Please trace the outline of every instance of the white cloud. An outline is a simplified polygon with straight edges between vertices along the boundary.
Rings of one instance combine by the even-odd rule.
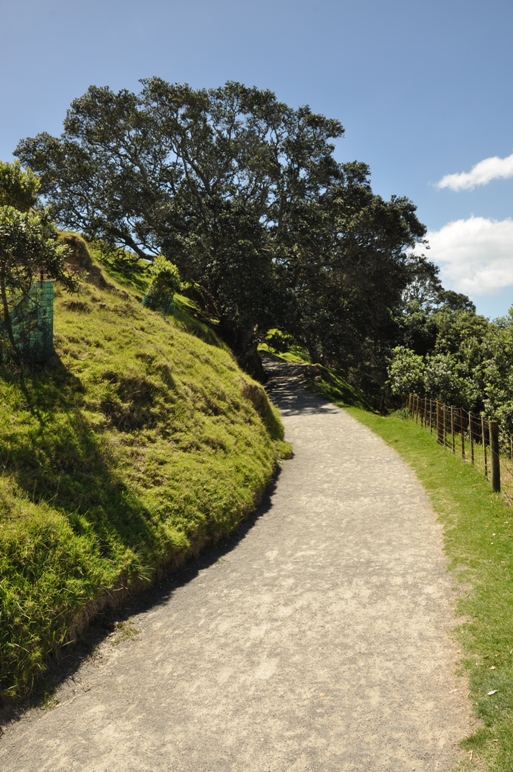
[[[471,189],[480,185],[485,185],[495,179],[503,179],[513,177],[513,154],[505,158],[492,157],[482,160],[473,167],[470,172],[465,172],[446,175],[437,183],[437,188],[449,188],[456,191]]]
[[[468,219],[450,222],[437,231],[431,231],[426,234],[431,248],[426,254],[429,260],[440,266],[440,276],[445,287],[473,296],[480,295],[493,294],[508,286],[513,286],[513,219],[508,219],[499,221],[480,217],[472,217]],[[417,251],[422,251],[418,246]]]

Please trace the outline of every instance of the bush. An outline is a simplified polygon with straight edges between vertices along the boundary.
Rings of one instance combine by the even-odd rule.
[[[171,312],[174,299],[174,294],[180,290],[181,286],[181,281],[179,272],[177,267],[163,256],[159,255],[149,270],[153,277],[146,295],[143,300],[143,304],[150,309],[167,314]]]

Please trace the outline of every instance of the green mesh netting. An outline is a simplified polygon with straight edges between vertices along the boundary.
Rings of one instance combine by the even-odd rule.
[[[29,292],[18,302],[10,313],[10,317],[17,353],[20,359],[25,362],[42,362],[48,360],[54,351],[53,344],[53,317],[54,281],[40,281],[33,284]],[[8,351],[10,346],[5,325],[0,322],[0,332],[4,349]]]

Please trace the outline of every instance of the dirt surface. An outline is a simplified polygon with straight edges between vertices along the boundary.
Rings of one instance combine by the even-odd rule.
[[[295,457],[284,463],[276,484],[257,516],[228,543],[159,589],[115,636],[111,636],[57,693],[58,706],[46,711],[34,710],[6,730],[0,742],[0,768],[4,772],[76,771],[125,772],[145,770],[216,771],[351,770],[385,772],[450,770],[461,755],[456,745],[470,730],[465,684],[453,674],[459,654],[451,640],[453,590],[442,551],[440,529],[419,482],[394,451],[344,412],[301,388],[301,370],[276,366],[269,390],[282,411],[287,437],[294,445]]]

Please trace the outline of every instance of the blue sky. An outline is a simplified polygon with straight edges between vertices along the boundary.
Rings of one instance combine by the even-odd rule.
[[[240,0],[90,0],[86,3],[73,0],[0,0],[0,158],[8,161],[19,140],[43,131],[60,134],[67,106],[92,84],[139,90],[138,79],[157,75],[171,82],[187,82],[194,87],[213,87],[230,80],[273,90],[280,99],[295,107],[308,103],[314,111],[340,119],[346,130],[345,137],[337,142],[337,159],[368,162],[374,191],[387,198],[392,194],[408,196],[417,205],[419,218],[428,228],[431,246],[428,257],[441,266],[444,286],[469,294],[483,315],[494,317],[505,314],[513,302],[513,45],[513,3],[509,0],[381,0],[263,0],[251,3]]]

